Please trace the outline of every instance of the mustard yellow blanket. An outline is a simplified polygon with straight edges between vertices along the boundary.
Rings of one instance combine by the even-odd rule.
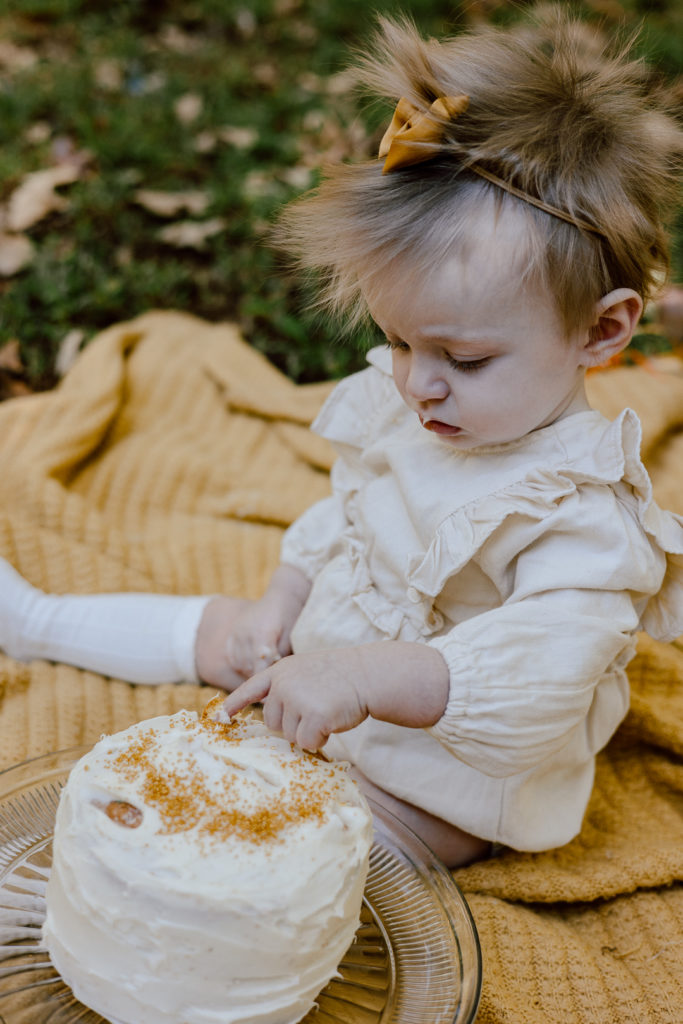
[[[277,561],[282,528],[328,490],[329,448],[306,429],[331,385],[295,386],[243,342],[232,325],[211,325],[184,314],[155,312],[105,331],[88,347],[56,391],[0,404],[0,551],[35,585],[54,592],[141,591],[259,595]],[[482,942],[485,974],[479,1024],[682,1024],[683,1016],[683,840],[683,644],[659,645],[643,637],[630,671],[633,699],[628,718],[599,760],[595,789],[580,837],[563,849],[535,855],[510,853],[455,873],[472,909]],[[21,665],[0,654],[0,767],[97,738],[146,717],[204,705],[212,691],[192,686],[136,687],[68,667],[38,662]],[[683,512],[683,368],[666,360],[650,368],[618,368],[590,377],[593,401],[609,416],[631,405],[644,421],[644,454],[660,505]]]

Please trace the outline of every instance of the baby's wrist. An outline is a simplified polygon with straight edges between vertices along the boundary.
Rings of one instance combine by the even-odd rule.
[[[424,728],[434,725],[442,717],[448,702],[450,677],[446,662],[438,651],[425,644],[397,641],[383,641],[379,643],[365,645],[356,649],[364,663],[363,682],[368,712],[373,718],[409,727]]]
[[[308,598],[312,585],[310,580],[297,567],[282,563],[274,572],[269,585],[262,600],[267,604],[283,610],[290,616],[296,617]]]
[[[199,680],[227,689],[231,689],[240,682],[227,664],[225,652],[227,638],[239,613],[248,602],[242,599],[223,596],[217,596],[209,600],[204,609],[199,622],[195,638],[194,653],[196,675]]]
[[[228,599],[220,597],[214,597],[207,603],[199,622],[195,639],[195,662],[197,675],[200,680],[206,680],[208,666],[215,662],[218,654],[222,648],[228,603]]]

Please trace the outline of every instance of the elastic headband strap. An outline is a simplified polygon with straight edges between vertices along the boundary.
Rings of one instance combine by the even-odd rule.
[[[405,167],[432,160],[439,155],[438,149],[449,123],[454,123],[469,107],[469,97],[464,94],[438,97],[427,110],[421,110],[404,97],[397,103],[392,120],[381,141],[378,156],[384,160],[383,173],[390,173]],[[520,189],[477,164],[464,162],[464,167],[512,195],[563,221],[591,233],[604,236],[604,232],[597,227]]]
[[[600,229],[580,218],[573,216],[566,212],[516,187],[483,168],[475,163],[465,165],[467,169],[507,192],[557,218],[594,234],[604,235]]]

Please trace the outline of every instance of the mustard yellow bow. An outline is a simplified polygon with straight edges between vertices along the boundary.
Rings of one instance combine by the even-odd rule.
[[[442,140],[447,122],[454,120],[468,108],[469,96],[462,94],[457,96],[443,97],[437,98],[426,111],[420,110],[405,98],[401,98],[396,107],[392,120],[381,141],[378,156],[385,159],[382,173],[387,173],[403,167],[432,159],[435,154],[434,147]]]

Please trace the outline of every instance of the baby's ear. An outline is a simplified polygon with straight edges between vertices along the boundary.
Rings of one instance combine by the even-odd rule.
[[[588,368],[601,365],[622,351],[630,341],[642,314],[643,308],[643,300],[633,289],[619,288],[605,295],[596,305],[595,320],[589,331],[582,353],[581,365]]]

